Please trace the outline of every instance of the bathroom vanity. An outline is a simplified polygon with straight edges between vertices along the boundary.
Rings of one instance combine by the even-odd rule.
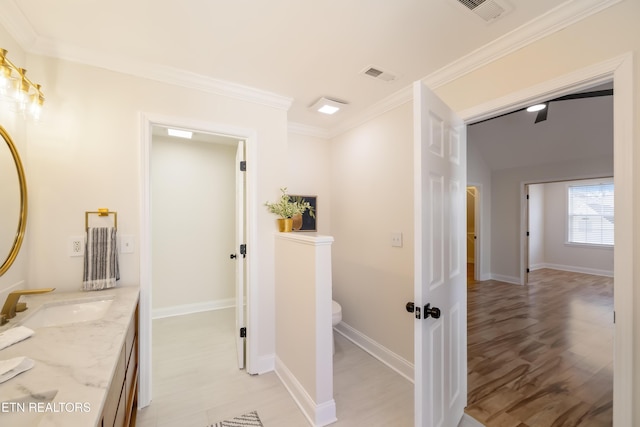
[[[135,425],[138,367],[138,287],[121,287],[91,292],[54,292],[42,295],[22,297],[20,301],[27,302],[28,309],[14,317],[7,325],[0,327],[0,332],[20,324],[35,330],[33,336],[0,351],[0,361],[25,355],[35,361],[35,366],[0,385],[0,425],[49,427],[126,426]]]

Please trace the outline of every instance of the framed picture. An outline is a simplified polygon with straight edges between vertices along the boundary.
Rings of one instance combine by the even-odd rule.
[[[293,195],[289,195],[293,199],[300,197],[303,201],[307,201],[313,209],[314,216],[312,217],[308,209],[303,213],[301,220],[294,218],[293,231],[298,231],[302,232],[307,231],[317,231],[316,225],[317,217],[317,196]]]

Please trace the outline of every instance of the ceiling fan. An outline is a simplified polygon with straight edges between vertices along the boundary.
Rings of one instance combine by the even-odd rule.
[[[587,92],[577,93],[566,95],[543,102],[530,107],[528,107],[502,114],[501,115],[470,124],[472,125],[482,123],[494,119],[525,110],[532,112],[538,111],[534,124],[547,120],[548,108],[551,102],[570,100],[588,98],[607,96],[613,96],[613,89],[605,89],[603,90],[599,90]]]

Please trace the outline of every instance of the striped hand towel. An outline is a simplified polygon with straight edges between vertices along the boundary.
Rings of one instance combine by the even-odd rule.
[[[92,227],[87,230],[84,263],[83,290],[87,291],[92,290],[97,290],[115,287],[119,276],[118,256],[117,247],[117,232],[115,227]]]

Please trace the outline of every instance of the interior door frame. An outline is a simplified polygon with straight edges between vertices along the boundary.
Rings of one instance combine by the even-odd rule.
[[[614,183],[616,190],[616,224],[615,235],[616,249],[614,257],[614,308],[615,312],[614,355],[613,372],[614,376],[613,393],[613,425],[632,425],[634,402],[637,398],[633,393],[633,350],[634,346],[633,321],[634,298],[633,291],[634,278],[633,269],[634,261],[637,257],[634,251],[634,238],[637,234],[633,219],[636,214],[634,210],[634,180],[633,167],[634,119],[636,115],[634,104],[633,53],[629,52],[619,56],[603,61],[531,87],[471,108],[458,113],[466,123],[470,124],[552,98],[560,96],[602,83],[613,81],[614,92]]]
[[[483,278],[482,261],[482,257],[483,255],[481,246],[482,242],[482,227],[483,223],[482,212],[483,202],[482,197],[483,193],[482,184],[471,182],[467,182],[466,187],[472,187],[475,189],[474,206],[473,211],[475,227],[474,232],[474,280],[480,281],[481,280],[486,280]]]
[[[141,112],[140,166],[140,288],[139,311],[139,355],[140,365],[138,387],[139,387],[138,408],[147,407],[152,401],[152,279],[151,204],[150,159],[152,144],[152,126],[174,127],[230,136],[245,140],[245,158],[248,166],[245,177],[246,181],[245,205],[246,213],[246,228],[245,241],[248,248],[257,248],[257,209],[259,205],[257,201],[257,134],[256,130],[226,124]],[[254,374],[259,365],[257,339],[259,335],[259,325],[257,319],[257,301],[252,300],[259,294],[256,288],[257,262],[253,262],[248,252],[246,263],[246,316],[247,328],[253,332],[246,337],[246,373]]]

